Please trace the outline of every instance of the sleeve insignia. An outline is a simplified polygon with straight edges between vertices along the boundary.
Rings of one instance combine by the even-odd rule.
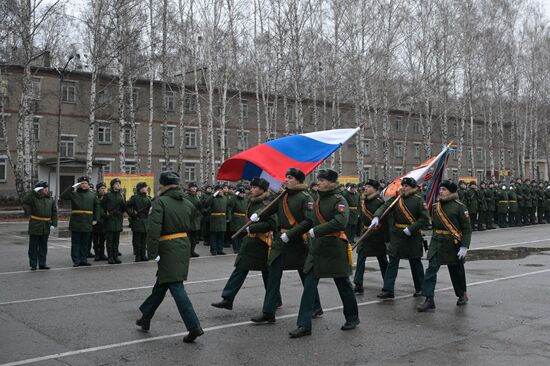
[[[314,204],[314,203],[310,201],[310,202],[307,203],[307,209],[309,210],[313,210]]]
[[[464,216],[466,219],[470,219],[469,213],[466,209],[466,211],[464,211]]]
[[[337,208],[338,212],[343,212],[345,211],[346,205],[341,203],[339,204],[338,204]]]

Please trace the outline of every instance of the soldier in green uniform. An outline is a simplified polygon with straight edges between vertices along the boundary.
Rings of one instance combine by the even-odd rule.
[[[517,226],[521,224],[521,216],[520,211],[518,205],[518,201],[515,184],[511,183],[508,190],[507,195],[508,195],[509,213],[508,222],[509,226],[513,227]]]
[[[107,243],[108,261],[109,264],[120,264],[121,262],[118,256],[119,250],[120,233],[122,232],[123,226],[123,214],[126,210],[126,204],[121,193],[121,184],[120,179],[114,178],[110,183],[110,190],[105,195],[101,203],[103,211],[103,222],[105,231],[105,235]]]
[[[429,264],[425,274],[422,289],[422,295],[426,297],[425,302],[417,307],[418,312],[424,312],[431,309],[435,309],[434,294],[438,271],[441,265],[447,265],[454,290],[457,297],[457,306],[465,305],[468,300],[464,266],[463,262],[470,244],[471,232],[469,214],[465,205],[458,200],[457,187],[454,182],[447,180],[442,182],[439,191],[439,202],[434,205],[432,220],[433,226],[433,233],[427,256]]]
[[[210,246],[210,222],[209,209],[206,204],[208,200],[212,195],[212,187],[209,185],[204,185],[201,191],[202,193],[200,198],[201,200],[201,211],[202,215],[201,226],[201,233],[204,246]]]
[[[246,211],[248,204],[248,200],[246,196],[245,187],[242,185],[237,185],[236,192],[234,200],[232,201],[231,214],[231,231],[234,233],[240,229],[241,227],[245,225],[247,220],[246,215]],[[232,247],[235,254],[239,252],[241,245],[243,237],[239,235],[232,240]]]
[[[479,188],[476,192],[478,203],[478,231],[482,231],[486,230],[485,224],[487,220],[488,208],[486,196],[486,189],[485,182],[482,181]]]
[[[214,303],[211,306],[232,310],[234,299],[244,282],[249,271],[261,271],[264,284],[267,288],[268,276],[268,254],[272,241],[272,230],[274,230],[276,225],[275,219],[272,217],[266,217],[262,222],[255,222],[246,228],[247,234],[242,241],[241,247],[235,261],[235,267],[222,292],[222,301]],[[254,213],[259,213],[267,204],[269,183],[264,178],[253,178],[250,184],[251,189],[247,211],[247,217],[249,217]]]
[[[197,257],[201,256],[196,252],[196,246],[199,242],[201,226],[202,217],[201,210],[201,201],[198,195],[198,187],[196,183],[192,182],[188,184],[188,188],[186,193],[185,198],[190,201],[192,205],[196,208],[199,214],[194,216],[191,222],[191,226],[188,233],[189,239],[191,243],[191,257]]]
[[[466,203],[469,213],[471,223],[471,227],[473,231],[478,231],[478,194],[476,193],[478,189],[475,181],[469,182],[469,187],[466,193]]]
[[[514,192],[515,190],[518,206],[518,215],[517,226],[523,226],[523,219],[525,202],[523,196],[523,186],[521,178],[517,178],[514,187]]]
[[[151,207],[151,200],[147,193],[147,189],[148,187],[146,182],[139,182],[136,186],[136,194],[131,197],[127,202],[126,209],[129,216],[129,225],[132,231],[132,243],[135,255],[135,262],[148,261],[148,258],[146,254],[146,241],[148,221],[149,211]]]
[[[73,263],[73,267],[84,266],[88,266],[92,265],[87,260],[88,249],[87,249],[89,238],[93,227],[97,222],[99,218],[99,201],[95,193],[89,191],[89,181],[88,177],[82,176],[77,179],[77,183],[72,186],[67,188],[60,196],[61,199],[70,200],[71,204],[71,212],[69,224],[69,229],[71,232],[71,256]]]
[[[35,271],[38,263],[38,269],[47,270],[51,268],[47,266],[47,246],[50,230],[57,227],[57,208],[54,199],[50,196],[48,184],[44,180],[35,184],[33,191],[27,193],[22,199],[22,203],[26,213],[30,215],[28,227],[29,241],[29,246],[28,253],[30,269]]]
[[[275,233],[273,243],[268,258],[268,266],[269,277],[264,301],[262,314],[251,319],[255,323],[275,322],[275,314],[277,306],[280,301],[280,290],[281,278],[284,270],[296,270],[303,284],[305,276],[303,270],[304,263],[307,256],[307,233],[312,226],[313,200],[307,192],[308,186],[304,183],[305,175],[301,170],[294,168],[289,168],[285,174],[286,186],[286,194],[270,209],[263,213],[262,217],[270,217],[276,213],[277,217],[278,229]],[[323,312],[317,292],[314,305],[313,317],[319,317]],[[261,218],[256,214],[252,214],[251,221],[258,222]]]
[[[221,184],[217,184],[214,189],[215,192],[205,200],[204,205],[208,208],[209,222],[209,228],[210,232],[209,236],[210,242],[210,249],[211,255],[223,255],[227,254],[223,251],[225,238],[225,234],[227,227],[226,223],[227,211],[227,198],[223,191],[223,187]]]
[[[363,293],[363,280],[365,269],[365,262],[368,256],[376,256],[379,264],[381,274],[383,280],[388,265],[388,261],[386,251],[385,239],[388,225],[384,224],[379,227],[371,229],[371,232],[367,235],[365,239],[361,241],[357,247],[357,264],[354,279],[354,292],[359,293]],[[380,197],[378,189],[379,187],[379,182],[370,178],[365,185],[365,190],[360,205],[360,209],[362,226],[366,231],[370,225],[375,213],[380,206],[384,204],[384,200]]]
[[[153,259],[158,262],[157,278],[151,294],[140,307],[142,317],[136,321],[136,325],[140,326],[142,330],[146,331],[150,330],[150,322],[164,298],[167,291],[169,290],[176,303],[178,310],[189,333],[183,339],[183,343],[191,343],[198,337],[204,334],[192,304],[184,288],[183,281],[187,280],[190,258],[190,243],[187,232],[191,226],[191,219],[198,214],[196,207],[184,198],[184,194],[179,185],[180,176],[176,173],[171,171],[161,172],[159,180],[160,185],[159,196],[153,200],[147,235],[147,251],[149,259]]]
[[[522,197],[524,203],[522,213],[523,224],[526,225],[531,225],[531,216],[532,204],[531,191],[528,178],[527,180],[526,178],[525,180],[521,186]]]
[[[501,229],[507,227],[507,216],[509,208],[509,202],[508,191],[506,185],[502,184],[496,195],[497,209],[498,221],[498,225]]]
[[[461,180],[460,180],[458,184],[459,188],[458,191],[459,199],[461,202],[466,203],[467,201],[467,186],[465,181]]]
[[[96,184],[96,192],[97,198],[99,202],[98,209],[98,219],[97,223],[93,226],[92,231],[91,240],[93,245],[94,253],[94,261],[100,261],[108,259],[105,253],[105,236],[103,223],[102,218],[103,214],[101,206],[101,202],[104,196],[106,188],[106,184],[104,182],[100,182]]]
[[[360,323],[357,304],[349,277],[352,272],[352,258],[351,247],[345,234],[349,213],[346,200],[339,192],[336,172],[330,169],[320,170],[318,174],[319,190],[319,198],[314,205],[312,218],[314,226],[308,231],[311,239],[310,248],[304,266],[305,279],[297,321],[297,328],[289,333],[290,338],[296,338],[311,335],[312,323],[312,317],[317,288],[320,278],[333,278],[343,304],[343,311],[346,321],[341,330],[352,330]]]
[[[312,181],[310,184],[309,189],[309,191],[308,191],[314,202],[318,199],[319,195],[318,194],[318,184],[316,181]]]
[[[540,224],[546,223],[544,222],[545,202],[545,196],[544,192],[543,183],[539,181],[538,185],[536,182],[536,188],[535,188],[537,199],[537,223]]]
[[[424,274],[424,269],[421,260],[423,253],[423,241],[420,229],[429,223],[429,216],[428,211],[423,199],[416,192],[417,183],[415,179],[411,177],[404,177],[401,182],[401,195],[392,198],[379,207],[374,214],[370,227],[374,227],[378,226],[380,222],[379,218],[395,200],[399,200],[385,217],[390,232],[389,263],[384,276],[384,285],[381,293],[377,295],[380,298],[385,299],[394,298],[394,289],[395,281],[397,276],[400,259],[408,259],[413,279],[415,290],[414,296],[420,296],[422,283]]]
[[[359,206],[360,196],[357,190],[357,185],[352,182],[342,194],[346,200],[348,204],[349,210],[349,218],[346,230],[346,234],[350,242],[354,242],[357,229],[359,214],[358,208]]]
[[[496,191],[494,186],[494,182],[491,181],[488,186],[485,192],[485,198],[487,206],[486,227],[488,229],[495,229],[494,225],[494,221],[496,209],[496,204],[495,197]]]

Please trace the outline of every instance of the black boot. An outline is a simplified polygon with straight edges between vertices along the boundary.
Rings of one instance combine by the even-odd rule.
[[[183,337],[183,342],[186,343],[190,343],[194,342],[195,339],[204,334],[204,333],[203,329],[200,326],[190,329],[187,335]]]
[[[270,315],[263,313],[261,315],[251,318],[251,321],[255,323],[275,323],[276,321],[276,319],[274,315]]]
[[[341,330],[350,330],[355,329],[360,322],[361,321],[357,320],[355,321],[346,321],[344,325],[341,328]]]
[[[297,328],[290,332],[289,333],[289,337],[292,338],[299,338],[305,336],[311,335],[311,329],[309,329],[302,327],[297,327]]]
[[[228,310],[232,310],[232,301],[229,300],[224,298],[222,301],[210,304],[213,306],[213,307],[226,309]]]
[[[149,331],[150,327],[150,319],[146,319],[142,317],[136,321],[136,325],[142,327],[140,328],[144,331]]]
[[[469,299],[467,294],[466,291],[463,295],[458,298],[456,305],[459,306],[463,306],[467,304]]]
[[[418,306],[417,307],[417,311],[420,312],[425,312],[429,310],[437,308],[436,307],[434,301],[432,297],[426,297],[426,299],[424,303]]]
[[[113,251],[110,249],[107,250],[108,254],[108,264],[115,264],[114,256],[113,255]]]
[[[378,298],[383,299],[393,299],[395,297],[393,292],[389,292],[389,291],[382,290],[377,296]]]
[[[321,317],[324,313],[323,309],[321,308],[316,308],[318,309],[314,309],[312,313],[312,319],[316,319]]]
[[[363,286],[359,285],[355,285],[354,290],[354,292],[360,294],[364,293],[364,289]]]

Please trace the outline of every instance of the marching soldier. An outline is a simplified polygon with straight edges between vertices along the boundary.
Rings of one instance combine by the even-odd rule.
[[[330,169],[320,170],[318,174],[319,190],[319,199],[314,203],[313,227],[308,231],[311,239],[310,249],[307,256],[304,267],[305,278],[297,322],[297,328],[288,333],[291,339],[311,335],[312,323],[312,316],[317,289],[320,278],[333,278],[343,304],[343,311],[346,321],[340,330],[352,330],[360,323],[357,304],[349,277],[352,272],[352,258],[351,247],[345,234],[349,213],[346,200],[339,192],[336,172]]]
[[[96,224],[99,217],[99,201],[96,195],[89,190],[89,181],[88,177],[82,176],[77,179],[77,183],[67,189],[60,195],[60,199],[71,200],[71,212],[69,224],[69,229],[71,232],[71,256],[73,263],[73,267],[84,266],[88,266],[92,265],[87,260],[88,249],[87,249],[89,238],[91,234],[93,226]]]
[[[146,182],[139,182],[136,186],[136,194],[129,199],[126,206],[129,217],[129,222],[132,233],[132,241],[135,257],[135,262],[148,261],[146,253],[146,241],[148,221],[149,211],[151,207],[151,200],[147,194],[147,189],[148,187]]]
[[[209,228],[210,232],[209,236],[210,242],[210,249],[211,255],[223,255],[227,254],[223,251],[225,238],[225,232],[227,228],[226,222],[227,212],[227,198],[223,191],[223,187],[220,183],[215,186],[215,191],[211,196],[206,199],[205,204],[209,211]]]
[[[247,235],[242,241],[241,247],[235,261],[235,267],[222,292],[222,301],[210,304],[215,307],[232,310],[234,300],[238,292],[246,279],[248,272],[252,270],[257,271],[261,271],[264,285],[267,289],[268,277],[268,254],[272,241],[272,232],[275,228],[276,223],[273,217],[269,217],[260,222],[255,222],[247,227]],[[267,205],[269,183],[264,178],[253,178],[250,184],[251,189],[247,211],[247,217],[259,212]]]
[[[509,199],[507,190],[506,185],[502,184],[500,188],[497,192],[496,199],[497,205],[498,225],[501,229],[507,227],[507,223],[506,219],[508,211],[509,205]]]
[[[400,196],[392,198],[378,208],[374,214],[370,227],[374,227],[378,226],[380,222],[379,218],[395,200],[399,200],[387,215],[388,223],[390,234],[389,259],[389,263],[384,276],[384,286],[381,293],[377,295],[380,298],[385,299],[394,298],[394,289],[395,281],[397,276],[400,259],[408,259],[410,264],[415,290],[414,297],[420,296],[422,283],[424,274],[424,269],[421,260],[423,253],[423,241],[420,229],[429,223],[429,214],[423,199],[416,192],[417,183],[415,179],[411,177],[404,177],[401,182],[401,192]]]
[[[358,209],[360,198],[359,194],[357,192],[357,185],[352,182],[344,192],[343,190],[343,195],[346,200],[348,204],[349,210],[349,218],[346,230],[346,234],[350,242],[354,242],[357,229],[359,214]]]
[[[160,186],[159,195],[153,202],[147,236],[147,252],[150,259],[155,259],[158,263],[157,278],[151,294],[140,307],[142,317],[136,321],[136,325],[146,332],[150,329],[150,322],[164,298],[167,291],[171,292],[188,333],[183,339],[183,343],[191,343],[198,337],[204,334],[192,304],[184,288],[183,281],[187,280],[190,259],[191,245],[187,233],[191,225],[192,218],[198,214],[197,209],[188,200],[184,198],[184,194],[179,185],[180,176],[176,173],[171,171],[161,172],[159,180]]]
[[[200,256],[195,250],[200,238],[201,223],[202,219],[201,208],[201,202],[198,196],[198,187],[196,183],[192,182],[188,184],[188,189],[185,198],[189,200],[196,209],[199,214],[194,216],[191,221],[191,225],[189,229],[189,239],[191,243],[191,257],[198,257]]]
[[[280,288],[281,278],[284,270],[297,270],[303,285],[305,276],[303,272],[304,263],[307,256],[307,233],[312,226],[313,201],[307,191],[308,186],[304,183],[305,175],[300,169],[291,168],[286,171],[286,194],[271,209],[264,213],[261,217],[269,217],[276,213],[279,229],[274,236],[273,244],[268,255],[268,269],[269,277],[264,301],[262,314],[251,319],[255,323],[275,322],[275,314],[277,306],[280,301]],[[313,314],[314,319],[323,314],[318,293],[316,293]],[[259,222],[260,218],[257,214],[253,214],[250,220]]]
[[[318,183],[314,181],[310,183],[310,186],[309,191],[308,191],[314,202],[318,199]]]
[[[434,212],[432,217],[433,233],[427,256],[429,263],[422,286],[422,295],[426,297],[425,302],[417,307],[418,312],[424,312],[431,309],[435,309],[434,294],[438,271],[441,265],[447,265],[455,293],[458,299],[456,305],[459,306],[466,305],[468,298],[466,290],[466,282],[464,266],[463,262],[470,244],[471,232],[469,214],[465,205],[458,200],[457,185],[453,182],[447,180],[442,182],[439,191],[439,202],[434,205]]]
[[[103,213],[101,206],[101,202],[104,197],[106,188],[106,184],[103,182],[99,182],[96,186],[96,192],[97,198],[99,202],[98,209],[98,219],[97,224],[93,226],[91,238],[92,240],[94,252],[94,261],[99,261],[108,259],[105,253],[105,239],[104,228],[102,219]]]
[[[246,196],[245,188],[242,184],[236,187],[236,192],[233,202],[232,200],[231,214],[232,212],[231,225],[231,231],[234,233],[246,224],[246,211],[248,204],[248,200]],[[243,236],[239,235],[232,240],[232,247],[235,254],[239,252],[241,245]]]
[[[26,213],[30,215],[28,227],[29,241],[29,246],[28,253],[30,269],[34,271],[38,268],[42,270],[47,270],[51,268],[47,266],[47,244],[50,230],[57,227],[57,208],[54,199],[50,196],[47,182],[41,181],[35,184],[34,189],[23,197],[22,203]]]
[[[380,267],[380,270],[383,280],[388,266],[388,261],[386,253],[385,236],[388,225],[384,224],[377,228],[373,228],[363,241],[361,241],[357,247],[358,259],[354,279],[354,293],[363,293],[363,280],[365,269],[365,262],[368,256],[376,256]],[[380,196],[378,191],[379,185],[378,181],[369,178],[364,187],[366,187],[360,205],[360,209],[362,225],[365,230],[369,227],[376,211],[385,203]]]
[[[109,192],[105,194],[104,198],[101,203],[103,211],[103,220],[107,244],[108,260],[108,264],[120,264],[121,262],[119,258],[119,248],[120,234],[123,229],[123,214],[126,210],[126,204],[121,193],[121,180],[115,177],[110,183],[110,188]]]

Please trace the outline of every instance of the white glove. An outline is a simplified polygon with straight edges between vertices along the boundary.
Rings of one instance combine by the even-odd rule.
[[[213,197],[217,197],[219,195],[220,191],[216,191],[213,195]]]
[[[407,227],[403,229],[403,233],[408,236],[411,236],[412,234],[408,227]]]
[[[80,185],[82,183],[78,182],[80,183],[77,183],[73,185],[72,184],[72,188],[77,189]]]
[[[157,257],[155,259],[156,262],[159,262],[160,261],[160,257],[158,254]]]
[[[369,228],[372,228],[378,226],[379,222],[379,218],[378,217],[374,217],[372,220],[370,225]]]
[[[50,225],[50,230],[54,230],[56,227],[52,225]]]
[[[42,191],[40,190],[44,189],[44,187],[38,187],[34,188],[34,191],[37,192]]]
[[[287,234],[286,233],[282,233],[280,237],[281,239],[284,243],[288,243],[290,240]]]
[[[249,235],[250,233],[250,226],[247,226],[246,229],[246,231]]]
[[[260,219],[259,215],[256,214],[258,213],[253,213],[250,217],[250,221],[254,222],[258,222]]]
[[[310,238],[313,238],[311,239],[315,238],[315,235],[314,230],[315,229],[311,228],[308,233],[309,233]]]
[[[460,247],[459,251],[458,252],[457,256],[460,260],[464,259],[467,253],[468,249],[465,247]]]
[[[92,224],[94,227],[97,223],[97,221],[93,221]]]

